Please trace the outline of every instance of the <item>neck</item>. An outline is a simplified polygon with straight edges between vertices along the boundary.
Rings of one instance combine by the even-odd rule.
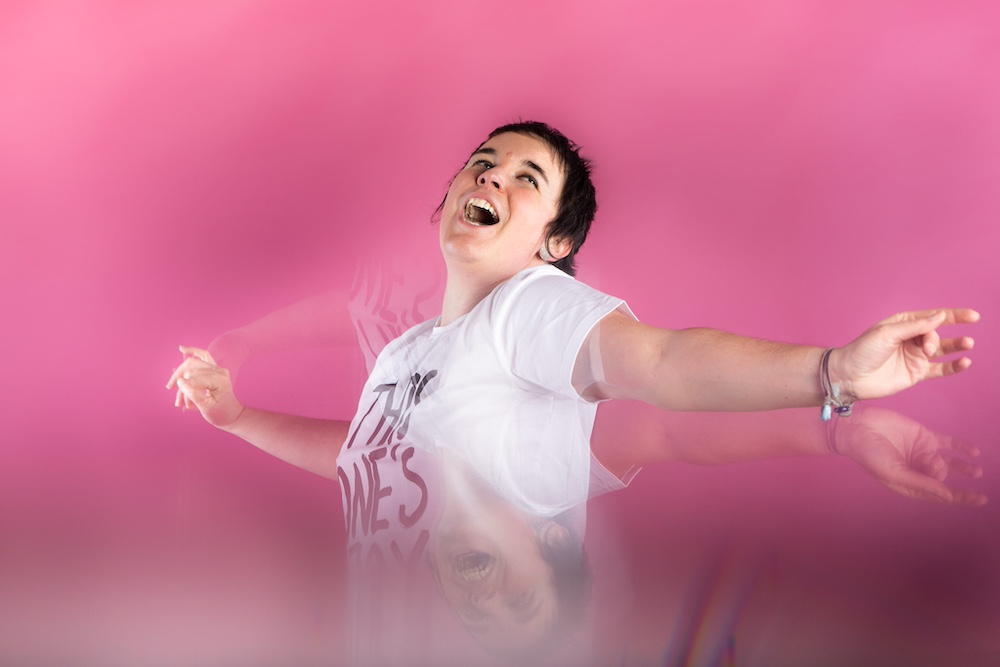
[[[456,276],[449,272],[445,288],[441,315],[440,326],[446,326],[469,312],[499,284],[503,282],[475,281]]]
[[[505,272],[485,276],[481,267],[472,267],[454,266],[448,262],[447,277],[442,307],[440,326],[445,326],[469,312],[496,287],[516,275]],[[521,270],[536,266],[541,266],[546,264],[537,258],[524,266]]]

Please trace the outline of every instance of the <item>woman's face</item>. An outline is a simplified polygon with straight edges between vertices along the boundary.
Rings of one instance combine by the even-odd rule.
[[[441,248],[450,273],[454,271],[493,283],[502,282],[524,268],[544,264],[537,254],[545,241],[546,229],[557,213],[564,180],[563,171],[557,158],[545,142],[532,136],[513,133],[505,133],[491,138],[472,154],[465,167],[452,182],[444,204],[440,227]],[[557,242],[553,241],[549,249],[558,256]]]
[[[536,527],[542,522],[517,511],[498,498],[487,498],[460,509],[453,509],[441,522],[429,553],[443,596],[456,613],[461,623],[480,644],[492,651],[508,651],[518,646],[536,646],[551,633],[560,610],[552,568],[542,554],[539,542],[543,538]]]

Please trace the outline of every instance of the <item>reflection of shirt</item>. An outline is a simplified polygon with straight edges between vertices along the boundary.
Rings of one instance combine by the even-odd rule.
[[[348,307],[359,345],[364,355],[367,371],[371,372],[378,355],[386,345],[407,330],[431,316],[441,304],[443,279],[439,258],[428,264],[427,258],[405,253],[391,253],[386,257],[360,263],[350,291]]]
[[[349,561],[360,569],[352,578],[355,657],[359,663],[384,664],[386,655],[412,656],[418,642],[448,636],[454,650],[484,655],[436,593],[422,557],[436,531],[443,503],[439,455],[445,450],[466,463],[499,496],[528,515],[552,517],[586,501],[591,480],[590,437],[597,406],[580,398],[570,382],[578,351],[594,325],[623,304],[548,266],[525,270],[498,287],[465,316],[442,328],[432,320],[411,328],[380,351],[364,390],[338,463],[348,537]],[[392,646],[374,631],[392,628]],[[444,649],[433,641],[416,653]]]

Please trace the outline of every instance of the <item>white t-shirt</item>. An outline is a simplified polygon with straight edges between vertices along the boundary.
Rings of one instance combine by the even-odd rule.
[[[468,502],[462,495],[480,483],[523,514],[527,526],[533,517],[557,517],[582,543],[585,502],[591,489],[620,488],[621,483],[599,465],[591,466],[590,438],[597,406],[579,397],[571,382],[579,350],[596,323],[616,309],[630,314],[623,302],[594,290],[551,266],[524,270],[494,290],[468,314],[441,328],[433,320],[414,326],[384,347],[375,361],[338,462],[348,541],[348,560],[355,567],[350,582],[353,654],[356,664],[408,664],[419,654],[421,664],[494,664],[496,659],[483,653],[439,592],[426,559],[439,535],[446,507]],[[462,484],[449,484],[449,471],[467,470],[453,460],[458,459],[472,471]],[[366,331],[382,332],[382,324],[376,317]],[[463,658],[429,659],[443,651]]]
[[[459,456],[515,507],[539,516],[554,516],[586,500],[591,483],[591,456],[589,442],[597,405],[580,397],[572,385],[572,372],[581,346],[593,327],[616,308],[631,316],[623,301],[596,291],[551,266],[526,269],[492,291],[468,313],[443,328],[431,320],[410,329],[383,349],[367,382],[339,462],[343,477],[353,478],[366,468],[357,461],[386,446],[392,454],[379,457],[386,464],[396,461],[409,446],[431,452],[441,448]],[[404,512],[420,500],[392,499],[389,493],[381,501]]]

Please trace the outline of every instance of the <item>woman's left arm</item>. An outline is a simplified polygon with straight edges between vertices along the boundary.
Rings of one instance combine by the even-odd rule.
[[[640,400],[663,409],[686,411],[749,411],[822,405],[825,397],[818,377],[823,348],[770,342],[708,329],[667,330],[645,325],[615,311],[603,319],[592,335],[598,335],[600,368],[581,393],[592,399],[620,398]],[[943,356],[971,349],[974,341],[970,337],[940,338],[937,329],[943,325],[976,322],[980,315],[971,309],[943,309],[900,314],[879,322],[849,344],[832,352],[829,361],[829,376],[845,401],[875,398],[894,394],[923,380],[964,371],[972,363],[967,357],[942,361]]]

